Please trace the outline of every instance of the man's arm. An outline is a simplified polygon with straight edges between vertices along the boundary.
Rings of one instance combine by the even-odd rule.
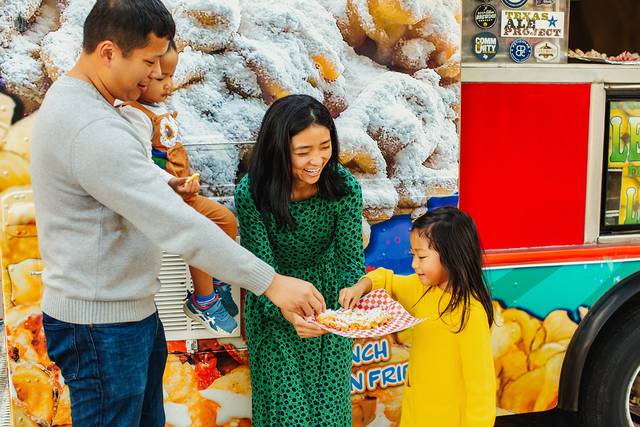
[[[321,309],[324,302],[312,285],[300,280],[276,275],[273,268],[243,248],[230,238],[216,225],[187,205],[166,183],[157,172],[157,167],[147,160],[143,146],[134,131],[125,121],[105,119],[94,123],[80,132],[76,137],[73,145],[71,162],[73,174],[85,191],[101,203],[126,219],[157,245],[168,252],[182,255],[188,263],[226,282],[246,288],[257,294],[265,293],[277,305],[288,309],[308,311],[310,307],[317,311]]]

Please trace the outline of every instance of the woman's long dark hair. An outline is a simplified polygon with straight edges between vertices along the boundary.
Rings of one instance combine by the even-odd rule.
[[[487,287],[482,269],[482,250],[476,226],[470,216],[454,207],[442,207],[426,213],[414,221],[412,229],[429,242],[430,247],[439,254],[441,264],[447,272],[449,278],[448,282],[451,299],[445,308],[440,314],[451,312],[462,305],[462,315],[458,333],[465,327],[469,314],[471,297],[477,299],[482,305],[486,312],[490,327],[493,323],[494,317],[492,302],[489,291]]]
[[[333,200],[344,196],[347,191],[344,177],[339,173],[338,166],[339,143],[334,122],[327,108],[313,97],[306,95],[291,95],[279,99],[272,104],[264,116],[253,152],[249,172],[250,186],[254,201],[265,222],[269,223],[269,212],[273,215],[280,228],[296,227],[289,209],[292,187],[291,157],[290,150],[292,137],[314,124],[326,127],[330,133],[332,148],[331,157],[321,173],[318,183],[318,193],[320,197]]]

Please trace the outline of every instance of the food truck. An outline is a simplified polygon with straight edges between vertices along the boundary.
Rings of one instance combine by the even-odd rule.
[[[499,384],[498,407],[513,412],[539,411],[556,407],[580,412],[582,425],[637,425],[640,359],[632,355],[640,339],[633,326],[640,315],[638,279],[639,259],[635,173],[634,144],[638,142],[639,98],[637,70],[622,67],[565,64],[543,69],[533,65],[524,68],[479,66],[464,68],[462,137],[460,167],[460,207],[470,213],[478,224],[486,251],[486,273],[503,327],[493,330],[494,355]],[[491,131],[478,138],[489,125]],[[500,125],[490,126],[495,119]]]
[[[602,15],[602,3],[586,1],[561,2],[541,0],[533,2],[505,0],[501,2],[463,2],[463,67],[459,205],[476,220],[486,252],[486,274],[498,314],[492,340],[498,385],[499,412],[523,413],[560,407],[576,417],[577,426],[633,426],[639,424],[640,358],[631,355],[640,341],[633,325],[640,316],[637,280],[639,245],[636,222],[635,145],[638,141],[640,83],[638,54],[626,52],[612,57],[593,49],[630,49],[624,42],[626,24],[618,24],[619,42],[603,33],[611,33],[615,20]],[[614,7],[623,13],[630,3],[620,2]]]
[[[411,274],[408,235],[412,216],[443,205],[458,205],[475,219],[486,251],[485,266],[497,316],[492,332],[499,415],[544,411],[558,407],[580,414],[583,426],[638,426],[640,337],[636,326],[640,320],[640,252],[638,203],[640,155],[640,92],[637,69],[630,65],[567,64],[568,4],[535,0],[469,1],[470,11],[454,0],[429,3],[399,0],[394,2],[309,0],[280,2],[240,1],[166,2],[176,19],[180,61],[171,105],[180,112],[182,138],[201,177],[204,194],[232,207],[233,187],[246,172],[251,149],[263,113],[273,100],[289,93],[308,93],[322,100],[335,117],[341,144],[340,161],[359,179],[363,190],[363,243],[368,268],[385,267]],[[42,2],[27,0],[1,14],[14,28],[1,31],[0,71],[6,90],[19,97],[25,113],[19,122],[11,119],[15,101],[3,97],[0,161],[0,215],[6,355],[9,371],[11,417],[14,426],[58,426],[71,424],[69,393],[58,368],[47,358],[39,302],[42,295],[41,271],[29,176],[30,130],[47,87],[71,66],[79,51],[82,23],[93,2],[75,0]],[[211,334],[185,316],[181,306],[190,285],[189,271],[180,255],[166,253],[158,279],[162,287],[155,300],[167,335],[169,354],[163,383],[167,426],[251,426],[251,391],[247,349],[240,326],[229,338]],[[353,342],[351,392],[354,426],[398,426],[412,330],[396,334]],[[564,23],[565,33],[543,31],[541,39],[512,36],[522,27],[520,12],[539,11],[532,28],[549,19]],[[475,32],[460,33],[463,25],[477,26]],[[234,300],[241,307],[241,291],[234,288]],[[518,39],[512,58],[505,49]],[[478,59],[463,63],[461,79],[460,56]],[[476,31],[494,34],[475,38]]]

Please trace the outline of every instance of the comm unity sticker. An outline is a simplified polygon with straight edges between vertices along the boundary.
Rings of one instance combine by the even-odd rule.
[[[536,44],[534,48],[534,56],[538,62],[551,62],[555,60],[558,56],[559,51],[558,46],[554,44],[547,41],[543,41]]]
[[[522,39],[517,39],[511,43],[509,51],[511,59],[515,62],[519,63],[523,63],[527,61],[531,56],[532,52],[532,48],[530,44],[526,40]]]
[[[474,16],[474,20],[477,26],[481,28],[486,29],[490,28],[494,26],[497,20],[497,12],[494,6],[487,4],[482,4],[475,9]]]
[[[503,3],[507,6],[511,8],[519,8],[523,6],[527,3],[528,0],[502,0]]]
[[[499,46],[497,37],[493,33],[489,32],[482,32],[475,35],[472,41],[472,50],[475,56],[479,59],[483,61],[487,61],[493,59],[496,55],[498,51]]]

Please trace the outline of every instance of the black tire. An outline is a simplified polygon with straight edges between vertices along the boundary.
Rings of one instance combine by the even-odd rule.
[[[635,307],[614,317],[612,325],[607,325],[599,335],[594,347],[590,353],[582,376],[579,409],[580,426],[589,427],[630,427],[628,420],[629,406],[629,385],[636,377],[640,363],[640,307]],[[640,419],[634,418],[631,427],[640,425]]]

